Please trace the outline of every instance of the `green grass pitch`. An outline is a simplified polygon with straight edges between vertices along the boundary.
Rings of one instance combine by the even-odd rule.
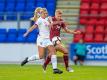
[[[21,65],[5,64],[1,64],[0,67],[0,80],[107,80],[107,66],[103,67],[105,66],[100,67],[102,66],[72,66],[74,70],[74,72],[72,73],[66,72],[64,66],[62,65],[58,65],[58,66],[62,71],[63,69],[63,74],[53,74],[52,71],[51,65],[48,66],[46,73],[43,72],[41,65],[27,65],[23,67],[19,66]]]

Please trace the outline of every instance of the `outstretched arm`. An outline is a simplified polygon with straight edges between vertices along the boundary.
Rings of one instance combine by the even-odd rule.
[[[34,24],[33,26],[29,28],[25,34],[23,36],[25,37],[36,28],[37,28],[37,25]]]
[[[82,32],[78,31],[71,30],[66,27],[64,28],[64,32],[71,34],[80,34]]]

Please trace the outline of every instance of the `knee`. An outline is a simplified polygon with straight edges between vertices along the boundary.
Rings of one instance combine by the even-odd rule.
[[[68,53],[64,53],[65,56],[68,56]]]
[[[43,55],[39,54],[39,59],[43,59]]]

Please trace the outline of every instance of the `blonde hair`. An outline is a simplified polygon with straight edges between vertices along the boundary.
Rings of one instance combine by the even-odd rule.
[[[42,8],[41,11],[41,13],[46,12],[47,12],[47,9],[46,8]]]
[[[34,12],[34,16],[31,18],[29,19],[33,21],[37,21],[37,19],[41,16],[37,14],[41,14],[40,13],[42,9],[41,7],[37,7]]]
[[[58,8],[55,12],[55,13],[62,14],[62,11],[59,9]]]

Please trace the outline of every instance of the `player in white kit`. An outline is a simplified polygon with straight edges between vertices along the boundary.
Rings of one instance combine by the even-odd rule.
[[[64,72],[58,69],[57,68],[57,58],[55,53],[56,53],[55,49],[51,41],[50,40],[50,36],[49,38],[50,32],[49,27],[50,23],[45,19],[47,16],[47,10],[45,9],[41,9],[41,15],[40,16],[35,23],[24,35],[25,38],[32,30],[33,30],[38,27],[39,31],[39,34],[37,40],[37,44],[38,48],[39,56],[35,56],[36,60],[42,59],[44,55],[44,52],[45,48],[48,48],[50,56],[51,56],[51,61],[53,69],[53,73],[55,73],[56,75],[56,73],[60,74]],[[28,62],[29,60],[30,62],[30,58],[26,58],[21,64],[22,66]]]

